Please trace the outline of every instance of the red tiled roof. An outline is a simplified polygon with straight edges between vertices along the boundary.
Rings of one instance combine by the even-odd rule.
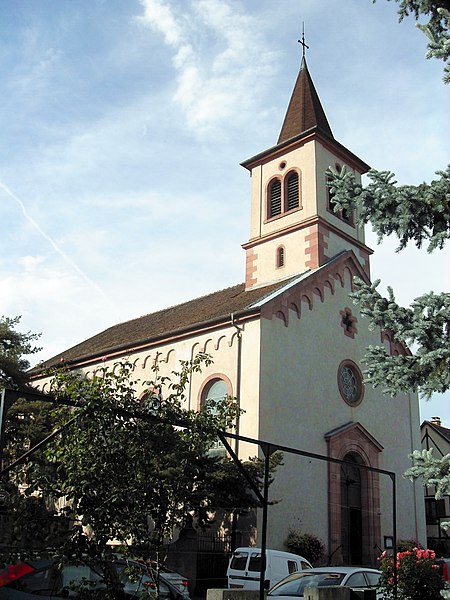
[[[86,361],[117,352],[130,350],[135,347],[167,338],[183,333],[188,333],[201,327],[230,320],[232,313],[236,316],[254,312],[259,315],[259,308],[252,309],[252,305],[286,284],[286,280],[260,288],[245,291],[245,284],[239,284],[169,308],[164,309],[123,323],[117,324],[44,362],[40,367],[45,368],[62,362],[67,363],[74,363]]]

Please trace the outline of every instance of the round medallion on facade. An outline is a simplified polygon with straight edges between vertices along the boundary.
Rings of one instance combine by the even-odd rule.
[[[338,368],[338,387],[341,395],[345,402],[352,406],[360,405],[364,395],[364,387],[362,374],[358,366],[352,360],[343,360]]]

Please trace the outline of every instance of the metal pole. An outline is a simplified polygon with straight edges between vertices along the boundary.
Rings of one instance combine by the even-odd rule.
[[[272,452],[270,444],[265,444],[261,446],[265,457],[264,480],[263,498],[264,498],[263,506],[262,521],[261,544],[261,567],[260,576],[259,599],[264,600],[265,590],[266,555],[267,539],[268,502],[269,479],[270,469],[270,457]]]
[[[397,599],[398,595],[398,580],[397,557],[397,517],[396,484],[396,475],[393,471],[390,476],[393,484],[392,499],[393,504],[392,508],[393,512],[393,571],[394,580],[394,599]]]

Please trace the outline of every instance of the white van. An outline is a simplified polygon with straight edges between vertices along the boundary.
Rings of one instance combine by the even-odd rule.
[[[230,559],[227,571],[228,588],[236,588],[252,590],[258,590],[260,584],[261,552],[261,548],[241,547],[235,550]],[[266,549],[265,589],[269,589],[285,577],[291,573],[302,570],[312,568],[312,565],[304,558],[298,555],[286,552],[270,549]]]

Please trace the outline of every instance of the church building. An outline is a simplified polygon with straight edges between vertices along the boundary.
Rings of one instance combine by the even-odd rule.
[[[240,435],[347,461],[349,465],[321,462],[287,453],[270,489],[270,499],[279,500],[268,508],[267,546],[282,549],[290,528],[316,535],[324,541],[328,558],[334,564],[375,564],[377,555],[393,540],[393,481],[382,470],[396,473],[397,513],[397,538],[426,542],[423,488],[401,476],[410,465],[408,454],[421,447],[418,399],[415,394],[399,394],[394,399],[363,383],[362,362],[367,345],[384,345],[391,355],[409,352],[386,331],[371,330],[350,297],[354,276],[370,283],[370,250],[365,243],[364,229],[356,224],[355,215],[347,211],[335,212],[326,174],[328,167],[350,169],[359,181],[369,166],[335,139],[303,57],[303,60],[276,144],[241,163],[251,177],[251,223],[248,241],[243,244],[246,256],[244,282],[161,311],[115,325],[50,359],[45,366],[63,363],[88,375],[125,357],[136,366],[136,379],[152,379],[151,366],[157,361],[162,376],[178,369],[180,360],[190,360],[200,352],[207,352],[214,361],[199,373],[194,373],[187,389],[186,408],[194,409],[207,399],[228,394],[236,398],[243,412],[235,429]],[[249,442],[232,442],[237,453],[244,459],[257,453],[258,447]],[[49,383],[38,373],[34,382],[45,391]],[[144,388],[135,390],[138,399],[144,392]]]

